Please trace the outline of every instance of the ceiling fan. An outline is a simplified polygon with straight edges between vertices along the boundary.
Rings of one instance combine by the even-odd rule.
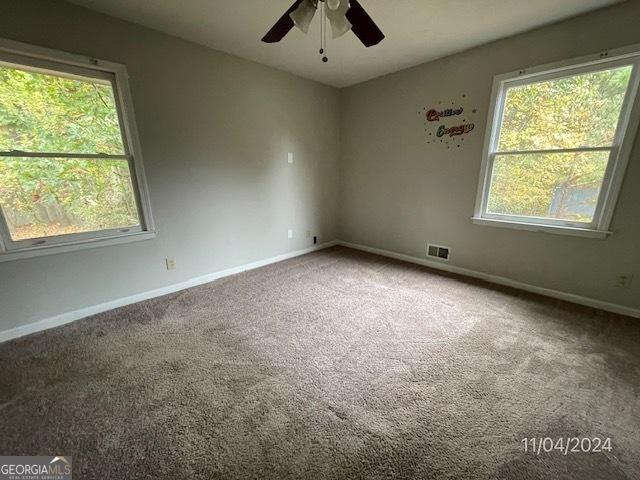
[[[351,30],[366,47],[371,47],[381,42],[386,37],[357,0],[297,0],[276,23],[261,40],[266,43],[277,43],[295,26],[307,34],[311,23],[317,10],[320,9],[321,19],[321,43],[320,54],[326,54],[326,21],[330,24],[332,30],[333,38],[338,38]],[[321,59],[325,62],[329,61],[326,55]]]

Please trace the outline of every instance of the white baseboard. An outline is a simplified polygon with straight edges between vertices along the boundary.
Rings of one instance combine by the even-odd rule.
[[[225,277],[289,259],[336,245],[338,241],[332,241],[309,248],[288,253],[262,260],[186,280],[182,282],[117,299],[111,301],[65,313],[0,332],[0,343],[13,339],[63,325],[93,315],[124,306],[157,297],[169,294],[210,282]]]
[[[300,250],[201,276],[167,286],[54,316],[35,322],[0,332],[0,343],[34,333],[63,325],[93,315],[117,308],[179,291],[214,281],[218,279],[278,262],[337,245],[343,246],[379,255],[483,280],[494,283],[590,307],[636,318],[640,318],[640,309],[624,306],[582,296],[532,285],[507,278],[451,265],[376,248],[342,241],[332,241],[320,245]]]
[[[415,257],[390,251],[342,241],[338,241],[337,244],[347,247],[383,256],[421,265],[486,281],[492,283],[510,287],[557,299],[636,318],[640,318],[640,309],[630,307],[607,302],[591,298],[528,284],[507,278],[464,268],[445,263]]]

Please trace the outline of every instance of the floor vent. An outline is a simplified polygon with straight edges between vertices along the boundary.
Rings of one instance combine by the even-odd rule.
[[[427,247],[427,256],[435,258],[439,260],[449,261],[450,257],[450,248],[448,247],[441,246],[430,244]]]

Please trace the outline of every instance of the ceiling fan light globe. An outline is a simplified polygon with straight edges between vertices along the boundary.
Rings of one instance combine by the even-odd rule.
[[[331,26],[333,37],[334,39],[340,37],[352,29],[352,25],[346,16],[347,12],[349,9],[349,0],[324,0],[327,2],[327,6],[330,7],[330,2],[337,2],[337,9],[332,9],[330,8],[325,12]]]
[[[352,26],[350,22],[343,16],[339,16],[335,18],[329,17],[329,19],[332,31],[332,38],[336,39],[342,36],[351,30]]]
[[[298,28],[306,34],[308,33],[310,26],[316,12],[317,7],[317,3],[312,0],[303,0],[296,10],[295,10],[289,15],[297,28]]]
[[[347,1],[345,0],[325,0],[326,4],[330,11],[331,10],[336,10],[339,8],[342,1]]]

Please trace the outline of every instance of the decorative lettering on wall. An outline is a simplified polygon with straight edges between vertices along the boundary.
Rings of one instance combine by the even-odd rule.
[[[470,132],[475,128],[475,124],[471,123],[469,124],[464,124],[447,128],[445,125],[441,125],[438,129],[436,133],[437,137],[441,137],[445,135],[449,135],[451,137],[458,135],[466,134]]]
[[[443,117],[454,116],[462,114],[465,109],[461,107],[457,109],[447,109],[442,111],[438,111],[434,109],[429,110],[426,115],[428,121],[432,122],[433,121],[439,121]]]
[[[439,144],[446,145],[447,149],[456,148],[460,148],[464,143],[465,136],[473,132],[475,128],[475,124],[472,120],[475,116],[477,112],[476,107],[469,110],[464,106],[459,103],[466,102],[466,94],[461,94],[462,101],[453,100],[449,102],[438,101],[437,105],[423,107],[418,113],[423,118],[424,130],[427,137],[426,142],[430,144]]]

